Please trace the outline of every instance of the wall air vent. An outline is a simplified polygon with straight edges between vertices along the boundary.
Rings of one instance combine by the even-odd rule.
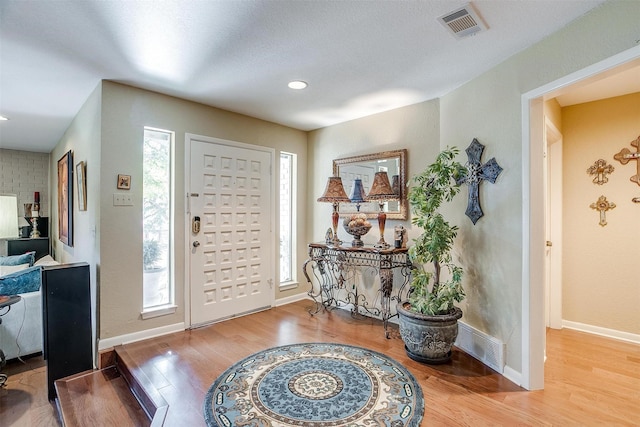
[[[463,7],[448,13],[438,18],[438,21],[443,25],[458,39],[474,35],[479,32],[487,30],[487,26],[479,15],[475,10],[471,3],[469,3]]]

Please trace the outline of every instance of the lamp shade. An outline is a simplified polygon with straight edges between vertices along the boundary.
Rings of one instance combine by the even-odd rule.
[[[319,202],[328,202],[332,203],[345,202],[351,202],[345,191],[340,177],[334,177],[329,177],[326,188],[323,195],[316,200]]]
[[[390,184],[387,172],[376,172],[374,176],[373,184],[369,193],[366,197],[366,200],[393,200],[399,198],[394,192]]]
[[[0,238],[13,238],[18,237],[18,220],[17,195],[0,195]]]
[[[365,193],[361,178],[356,178],[354,181],[352,191],[350,198],[351,202],[354,203],[363,203],[365,200]]]

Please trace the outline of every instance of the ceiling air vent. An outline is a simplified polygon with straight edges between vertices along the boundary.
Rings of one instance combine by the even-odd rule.
[[[470,3],[463,7],[446,14],[437,19],[458,39],[474,35],[481,31],[484,31],[488,28]]]

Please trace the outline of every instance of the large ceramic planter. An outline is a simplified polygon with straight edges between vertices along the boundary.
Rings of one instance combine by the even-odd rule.
[[[405,349],[409,357],[417,361],[432,364],[439,364],[449,362],[451,355],[451,348],[458,334],[458,327],[457,320],[462,317],[462,310],[455,306],[448,315],[425,315],[408,310],[410,304],[406,301],[398,304],[397,309],[399,320],[400,333],[405,345]]]

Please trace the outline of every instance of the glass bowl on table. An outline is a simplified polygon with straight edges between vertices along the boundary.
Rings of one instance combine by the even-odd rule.
[[[366,215],[362,213],[356,213],[345,218],[343,222],[343,226],[346,232],[354,237],[352,244],[353,247],[360,247],[365,246],[361,238],[362,236],[366,235],[371,228],[372,227],[371,223],[367,220]]]

